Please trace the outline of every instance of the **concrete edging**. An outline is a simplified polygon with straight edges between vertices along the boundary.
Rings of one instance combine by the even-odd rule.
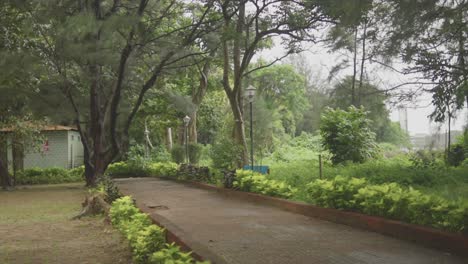
[[[381,217],[367,215],[359,213],[327,208],[323,208],[300,202],[293,201],[252,193],[222,188],[212,185],[198,182],[188,181],[180,181],[182,182],[203,189],[215,191],[224,195],[246,200],[253,202],[261,202],[266,205],[273,206],[288,211],[311,217],[313,217],[370,231],[408,241],[415,242],[424,246],[454,253],[459,255],[468,256],[468,235],[446,232],[432,228],[405,223],[400,221],[392,220]]]

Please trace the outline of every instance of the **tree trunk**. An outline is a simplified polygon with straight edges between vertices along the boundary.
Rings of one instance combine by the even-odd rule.
[[[239,102],[236,97],[230,95],[229,99],[231,107],[234,117],[234,124],[232,136],[236,144],[242,147],[242,152],[241,163],[237,164],[240,169],[244,165],[248,164],[248,160],[247,145],[245,133],[245,126],[243,116],[242,106],[242,102]]]
[[[166,142],[167,148],[170,152],[172,150],[173,146],[172,132],[172,128],[168,127],[170,128],[167,128]]]
[[[357,72],[357,41],[358,43],[357,37],[358,33],[358,29],[356,26],[354,34],[354,43],[353,66],[352,84],[351,91],[351,105],[356,106],[356,97],[355,88]]]
[[[197,128],[197,110],[194,110],[190,115],[191,120],[188,127],[189,139],[189,143],[194,143],[195,145],[198,141]]]
[[[7,152],[8,154],[6,140],[5,138],[0,138],[0,182],[3,189],[7,189],[13,186],[12,181],[10,176],[8,172],[8,161]]]
[[[13,175],[13,184],[16,180],[16,176],[18,171],[22,171],[24,168],[24,147],[22,143],[17,141],[14,141],[12,145],[12,155]]]
[[[248,159],[247,146],[245,134],[243,115],[242,92],[242,83],[246,66],[254,54],[245,52],[242,57],[242,45],[245,33],[244,29],[245,9],[245,2],[241,1],[239,5],[239,13],[236,26],[236,35],[233,40],[232,53],[229,51],[229,44],[227,40],[224,40],[222,44],[223,48],[223,87],[229,100],[234,120],[234,125],[232,135],[233,140],[238,146],[242,148],[242,156],[237,165],[240,169],[244,165],[248,164]],[[229,16],[225,18],[224,32],[230,32],[230,27],[231,19]],[[230,78],[231,70],[230,55],[232,54],[233,68],[233,72],[232,76],[233,80],[233,87],[231,88]],[[246,62],[242,60],[246,58]]]
[[[364,22],[364,25],[362,39],[362,53],[360,71],[360,76],[358,90],[358,105],[361,105],[362,88],[363,84],[364,74],[365,65],[366,55],[366,47],[367,21],[367,17]]]
[[[197,112],[202,102],[207,90],[208,84],[208,78],[211,65],[211,58],[215,56],[216,52],[216,49],[212,49],[209,54],[209,57],[205,63],[204,63],[203,67],[200,71],[199,85],[197,89],[193,89],[192,94],[192,103],[196,106],[194,112],[190,114],[191,121],[188,128],[189,134],[189,143],[198,143],[197,124]]]

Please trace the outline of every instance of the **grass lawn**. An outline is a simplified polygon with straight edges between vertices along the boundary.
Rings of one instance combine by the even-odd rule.
[[[0,191],[0,263],[4,264],[11,263],[90,263],[131,263],[131,252],[125,239],[109,225],[105,223],[103,217],[87,217],[80,220],[70,220],[70,218],[78,213],[86,193],[82,183],[76,184],[46,185],[26,187],[21,187],[17,190],[10,192]]]

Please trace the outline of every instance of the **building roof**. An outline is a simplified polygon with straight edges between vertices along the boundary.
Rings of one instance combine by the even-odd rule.
[[[52,125],[51,125],[46,125],[41,128],[41,131],[77,131],[77,128],[73,126]],[[4,128],[0,129],[0,132],[10,132],[14,131],[14,128],[10,127],[11,128]]]

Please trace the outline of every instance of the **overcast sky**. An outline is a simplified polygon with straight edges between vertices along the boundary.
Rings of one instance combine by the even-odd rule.
[[[440,124],[431,123],[428,117],[434,108],[431,102],[431,95],[426,93],[419,96],[412,102],[407,102],[403,104],[407,107],[408,119],[408,127],[409,133],[413,135],[419,133],[436,133],[437,127],[441,127],[439,131],[445,132],[447,124],[440,125]],[[317,47],[317,45],[306,50],[299,55],[304,56],[307,60],[314,72],[320,73],[321,78],[326,79],[330,70],[340,59],[339,55],[328,53],[325,47]],[[382,66],[370,65],[366,69],[370,80],[381,88],[389,88],[401,84],[410,80],[409,77],[389,70],[385,70]],[[282,56],[285,51],[280,45],[276,45],[272,49],[261,52],[258,56],[270,61]],[[458,116],[457,120],[452,123],[452,130],[462,130],[463,126],[466,122],[467,113],[466,108]],[[394,121],[399,121],[398,109],[389,105],[389,109],[391,112],[390,118]],[[342,76],[352,73],[352,69],[350,68],[341,73]],[[409,85],[401,89],[406,91],[412,89]],[[397,68],[402,65],[392,65]]]

